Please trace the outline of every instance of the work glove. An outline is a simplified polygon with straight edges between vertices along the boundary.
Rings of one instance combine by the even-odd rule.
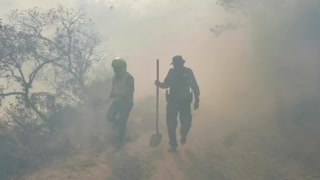
[[[155,84],[158,88],[159,87],[161,83],[159,82],[161,81],[157,80],[156,79]]]
[[[194,110],[197,110],[199,107],[199,100],[196,100],[194,104]]]

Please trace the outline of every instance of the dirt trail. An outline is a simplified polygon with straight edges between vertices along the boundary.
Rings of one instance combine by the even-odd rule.
[[[181,180],[186,179],[185,172],[186,168],[191,167],[192,163],[188,158],[188,152],[197,153],[205,152],[206,147],[204,146],[208,141],[210,144],[215,143],[217,136],[213,137],[208,137],[207,135],[211,130],[218,132],[219,127],[217,125],[215,130],[211,129],[206,125],[195,117],[195,121],[187,145],[179,147],[179,153],[173,154],[167,152],[168,144],[167,134],[165,124],[162,122],[160,126],[163,137],[161,144],[155,148],[150,147],[149,144],[150,137],[154,132],[152,119],[151,121],[149,116],[148,118],[140,120],[136,122],[130,123],[128,128],[134,128],[145,127],[145,133],[140,134],[137,139],[130,143],[126,146],[125,153],[132,157],[138,157],[142,159],[150,160],[154,169],[152,172],[152,179],[169,179]],[[114,152],[114,148],[107,148],[103,152],[95,153],[97,152],[81,153],[66,160],[66,159],[58,161],[47,167],[24,177],[22,179],[28,180],[45,179],[60,180],[71,179],[75,179],[79,180],[88,178],[98,180],[102,179],[104,180],[112,176],[112,165],[111,158],[115,159],[120,155],[121,157],[121,152]],[[133,118],[137,118],[133,114]]]
[[[161,145],[156,148],[151,148],[148,143],[151,135],[155,131],[151,131],[152,125],[150,118],[140,119],[130,124],[128,128],[132,128],[130,133],[135,133],[132,129],[145,128],[144,133],[140,134],[136,139],[129,143],[124,151],[117,152],[112,148],[107,148],[101,152],[91,152],[78,155],[54,164],[50,167],[45,168],[21,179],[30,180],[48,179],[53,180],[79,180],[86,179],[103,180],[112,179],[112,170],[118,170],[118,173],[128,173],[129,179],[139,179],[133,177],[135,173],[141,172],[140,168],[134,165],[129,166],[132,161],[127,159],[134,158],[148,162],[143,165],[151,172],[151,177],[145,179],[160,180],[210,180],[214,179],[223,180],[282,180],[286,179],[291,180],[306,179],[317,179],[317,177],[306,169],[293,160],[283,160],[281,156],[277,156],[270,146],[271,140],[276,141],[277,135],[270,131],[272,128],[265,125],[238,126],[239,124],[226,121],[211,112],[197,112],[194,116],[193,126],[186,146],[179,146],[179,152],[175,154],[167,153],[168,141],[164,122],[160,125],[163,136]],[[113,179],[127,179],[122,177]],[[138,119],[134,114],[133,119]],[[131,170],[136,172],[127,172]]]

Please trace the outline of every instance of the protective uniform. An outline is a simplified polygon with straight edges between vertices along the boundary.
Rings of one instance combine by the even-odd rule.
[[[167,127],[171,150],[175,150],[177,146],[176,132],[177,124],[177,116],[179,112],[180,121],[181,125],[180,129],[181,143],[184,144],[186,143],[186,139],[191,127],[192,119],[191,108],[191,104],[193,100],[193,95],[195,100],[195,104],[194,109],[198,109],[199,105],[199,101],[200,91],[195,77],[192,69],[183,66],[184,62],[185,62],[181,56],[174,56],[172,63],[175,67],[170,69],[163,83],[157,82],[156,80],[156,85],[163,89],[169,88],[169,92],[167,89],[166,98],[167,101],[166,114]],[[190,88],[192,91],[191,93]]]
[[[115,73],[112,80],[112,89],[110,94],[111,104],[107,113],[107,119],[113,123],[113,127],[117,129],[119,134],[117,141],[118,145],[120,146],[124,145],[125,141],[126,132],[126,128],[129,115],[133,106],[134,84],[134,79],[131,74],[127,72],[127,66],[124,60],[120,58],[117,58],[112,61],[112,66]]]

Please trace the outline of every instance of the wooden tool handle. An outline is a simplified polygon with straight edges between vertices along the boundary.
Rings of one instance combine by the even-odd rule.
[[[158,126],[159,116],[159,88],[157,85],[156,90],[156,131],[158,135],[159,132]],[[158,82],[159,80],[159,59],[157,59],[156,64],[156,78]]]

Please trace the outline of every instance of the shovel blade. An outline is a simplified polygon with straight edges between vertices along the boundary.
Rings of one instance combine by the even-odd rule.
[[[160,145],[162,138],[162,134],[158,133],[159,134],[154,134],[151,136],[150,143],[149,143],[151,147],[155,147],[159,145]]]

